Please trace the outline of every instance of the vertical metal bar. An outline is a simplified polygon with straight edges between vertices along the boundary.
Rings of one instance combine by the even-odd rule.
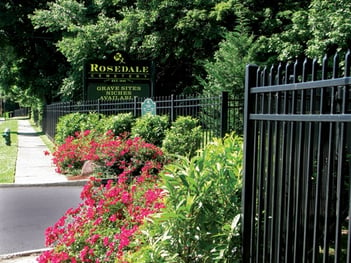
[[[336,216],[335,239],[335,258],[334,262],[336,263],[340,262],[339,257],[340,259],[341,243],[341,229],[342,219],[344,218],[341,217],[342,213],[342,204],[341,206],[342,198],[342,193],[343,189],[342,188],[344,184],[343,168],[344,160],[344,138],[345,134],[344,129],[345,131],[344,123],[340,123],[339,137],[339,141],[337,147],[337,181],[336,212]]]
[[[333,184],[333,168],[334,162],[333,164],[334,150],[333,152],[334,146],[334,124],[330,122],[329,127],[329,135],[327,152],[328,160],[326,165],[327,173],[326,178],[327,176],[326,187],[325,211],[324,230],[324,238],[323,245],[324,251],[323,258],[323,262],[326,263],[329,261],[329,252],[331,232],[331,225],[332,221],[330,220],[334,217],[333,213],[330,213],[333,203],[332,203],[334,195]],[[330,114],[334,113],[335,106],[334,101],[334,87],[331,87],[330,96],[331,94],[330,103]],[[334,57],[333,70],[333,78],[337,78],[338,62],[338,58],[337,53]]]
[[[279,155],[279,160],[276,165],[277,167],[276,179],[277,183],[277,200],[276,204],[277,214],[278,219],[277,222],[276,240],[277,244],[276,251],[276,258],[275,262],[281,262],[282,260],[283,249],[284,245],[283,238],[284,218],[283,220],[284,210],[284,192],[285,186],[283,182],[285,158],[284,159],[285,139],[285,122],[276,122],[277,130],[276,137],[278,142],[276,146],[277,148],[277,161]],[[278,85],[282,84],[282,64],[280,63],[277,69],[277,83]],[[280,95],[278,92],[276,95],[277,104],[276,107],[277,114],[279,114],[280,108]],[[285,107],[283,107],[283,113],[285,113]]]
[[[265,262],[266,251],[265,232],[266,213],[265,208],[265,204],[267,196],[265,191],[266,189],[265,180],[266,182],[265,173],[265,169],[264,165],[265,161],[265,156],[264,152],[266,148],[266,136],[265,132],[266,122],[262,120],[259,123],[259,132],[258,157],[258,168],[257,172],[258,178],[258,217],[257,238],[256,242],[257,252],[256,262]],[[259,113],[264,114],[265,110],[265,93],[260,94],[260,104]],[[261,73],[260,79],[261,81],[261,85],[265,87],[266,66]]]
[[[262,120],[259,122],[258,140],[259,138],[258,144],[257,155],[258,153],[257,166],[258,185],[257,187],[258,191],[257,202],[258,211],[257,220],[257,224],[256,255],[256,261],[257,263],[261,262],[265,262],[265,251],[266,245],[264,241],[264,230],[265,224],[264,215],[265,217],[264,205],[266,197],[265,192],[265,174],[264,165],[265,155],[264,151],[266,146],[265,137],[265,127],[266,122]],[[260,95],[260,104],[258,109],[259,113],[263,114],[265,109],[265,95],[264,93]],[[265,68],[262,72],[260,77],[262,85],[266,84],[265,83]]]
[[[318,235],[321,231],[320,224],[320,216],[321,208],[320,210],[321,203],[322,179],[322,175],[324,157],[323,155],[324,149],[323,145],[325,135],[324,128],[324,124],[320,122],[318,125],[317,146],[316,182],[315,205],[314,219],[313,240],[313,255],[312,262],[318,262],[319,254],[319,244],[320,240]],[[325,109],[324,102],[325,98],[324,93],[324,88],[321,88],[320,92],[319,113],[322,114],[324,113],[324,107]],[[327,78],[327,67],[328,59],[326,54],[323,59],[322,66],[322,80]]]
[[[222,92],[221,99],[221,119],[220,132],[220,136],[223,138],[227,132],[228,131],[227,127],[228,121],[228,92]]]
[[[137,96],[134,96],[133,101],[133,116],[135,117],[139,116],[137,114]]]
[[[338,138],[336,150],[337,164],[337,178],[336,215],[335,240],[335,263],[340,262],[341,245],[342,219],[342,209],[343,193],[345,185],[344,165],[346,160],[344,151],[345,147],[345,123],[341,122],[342,123],[338,123],[339,127],[338,134]],[[339,105],[337,105],[340,110],[340,114],[345,114],[346,104],[346,86],[342,86],[339,91],[341,98],[337,98]],[[350,52],[348,51],[345,56],[345,64],[344,77],[348,76],[350,72],[349,65],[350,56]]]
[[[243,189],[242,194],[243,220],[242,229],[243,251],[242,249],[243,257],[243,262],[251,263],[253,259],[253,243],[254,230],[251,222],[255,215],[252,211],[254,209],[252,204],[253,202],[253,193],[255,190],[253,189],[254,177],[254,172],[252,169],[254,149],[251,139],[253,139],[255,135],[253,134],[254,128],[250,119],[250,113],[252,112],[253,108],[250,92],[251,87],[253,87],[256,82],[256,78],[255,78],[258,67],[255,65],[249,65],[246,67],[245,80],[245,88],[244,111],[244,166]]]
[[[313,169],[312,165],[313,157],[313,148],[312,141],[313,127],[312,122],[308,122],[308,128],[306,136],[307,137],[306,148],[306,160],[305,175],[306,191],[306,195],[303,210],[304,208],[304,221],[303,240],[305,241],[303,247],[303,255],[302,262],[308,262],[312,260],[312,257],[310,251],[313,251],[313,243],[310,241],[314,241],[310,237],[310,230],[312,226],[309,225],[314,222],[311,222],[310,217],[310,211],[309,207],[310,203],[311,187],[311,181],[313,177]],[[308,111],[310,115],[313,113],[315,101],[314,100],[314,89],[310,89],[309,109]],[[317,69],[318,66],[315,58],[312,63],[312,77],[311,81],[316,81]],[[306,76],[303,80],[306,81]]]
[[[253,189],[251,202],[251,206],[252,210],[251,213],[251,219],[250,223],[251,223],[252,234],[251,239],[251,254],[253,258],[251,262],[256,262],[260,260],[256,256],[258,249],[255,245],[255,241],[257,238],[257,216],[256,218],[257,210],[258,179],[259,177],[258,172],[259,166],[258,162],[259,158],[258,148],[260,135],[259,134],[259,121],[254,121],[252,125],[253,127],[253,158],[252,169],[253,173],[252,188]],[[253,111],[251,111],[255,113],[259,111],[259,95],[255,94],[252,99],[254,100],[254,104]],[[258,87],[260,82],[260,69],[258,68],[256,72],[256,81],[255,86]]]
[[[290,263],[291,259],[291,254],[294,250],[293,245],[293,227],[292,229],[293,221],[293,209],[294,187],[294,180],[293,176],[294,172],[293,161],[293,146],[295,141],[294,134],[294,123],[289,121],[288,125],[288,129],[287,158],[288,163],[287,164],[287,174],[286,172],[287,180],[287,200],[286,227],[286,231],[285,262]],[[288,99],[289,110],[288,114],[293,114],[295,110],[294,108],[295,102],[295,96],[294,91],[291,97],[286,98]],[[288,75],[287,81],[291,77]],[[286,75],[290,73],[287,71]]]
[[[351,177],[350,175],[348,181],[349,187],[348,192],[349,190],[348,205],[348,226],[347,231],[348,229],[347,244],[347,250],[346,248],[347,254],[347,258],[346,262],[351,262],[351,210]],[[351,56],[350,50],[348,50],[345,56],[345,77],[349,77],[350,76]],[[345,105],[345,108],[343,108],[344,112],[346,112],[346,101],[348,94],[347,87],[344,87],[343,101],[343,105]],[[351,150],[349,147],[348,150],[349,157],[346,157],[346,161],[351,162]],[[349,173],[351,176],[351,167],[350,163],[349,164]],[[346,127],[346,135],[350,132]],[[349,128],[351,125],[351,120],[348,126]]]
[[[302,222],[301,217],[303,216],[301,203],[302,204],[303,197],[301,196],[305,193],[302,191],[303,187],[303,178],[302,167],[304,167],[302,151],[302,133],[304,125],[303,122],[299,122],[295,125],[297,130],[294,136],[296,141],[294,145],[294,149],[296,162],[295,166],[294,177],[296,181],[295,186],[294,200],[295,202],[295,209],[294,216],[295,214],[294,225],[294,257],[293,262],[301,262],[302,248],[305,240],[301,239]],[[295,98],[296,100],[300,100],[300,105],[296,104],[297,112],[300,112],[301,116],[304,112],[304,91],[302,90],[299,98]],[[295,62],[294,76],[295,75],[294,81],[296,84],[298,75],[297,68],[298,64]],[[303,64],[303,78],[305,78],[306,65],[307,61],[306,59]]]
[[[329,261],[329,257],[330,237],[330,233],[329,229],[330,223],[330,216],[329,212],[331,207],[332,197],[332,168],[333,162],[332,164],[333,156],[333,123],[330,123],[329,128],[329,135],[327,153],[328,158],[326,166],[327,170],[326,178],[325,195],[324,225],[324,238],[323,245],[324,251],[323,258],[323,262],[326,263]]]
[[[174,111],[175,111],[174,102],[174,96],[175,95],[171,94],[171,113],[170,116],[171,114],[170,118],[172,123],[174,120],[174,114],[175,116]]]
[[[277,195],[277,186],[278,182],[277,178],[278,160],[278,122],[273,120],[272,135],[270,147],[272,148],[272,154],[270,160],[271,164],[271,172],[268,173],[272,175],[272,197],[270,201],[270,205],[272,210],[271,213],[271,221],[270,237],[269,244],[270,242],[269,261],[272,262],[277,262],[276,254],[278,241],[276,227],[277,221],[278,223],[277,216],[277,209],[279,205],[276,203],[278,202]],[[278,114],[278,108],[279,101],[278,94],[274,94],[272,99],[274,104],[269,107],[271,113]],[[270,70],[270,74],[269,85],[274,85],[274,79],[276,76],[274,72],[274,67],[272,66]]]

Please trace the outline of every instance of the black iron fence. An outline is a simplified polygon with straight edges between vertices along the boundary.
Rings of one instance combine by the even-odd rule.
[[[249,65],[246,70],[245,119],[245,152],[243,200],[243,262],[351,262],[351,208],[351,102],[350,51],[340,63],[339,54],[332,58],[324,57],[320,64],[308,59],[266,68]]]
[[[211,138],[221,136],[230,131],[235,130],[240,133],[242,132],[243,122],[243,101],[228,97],[228,93],[224,92],[219,96],[176,96],[158,97],[152,98],[156,105],[156,114],[161,115],[168,115],[173,122],[179,116],[191,116],[198,119],[203,129],[204,141],[206,144]],[[97,100],[91,101],[75,102],[57,103],[44,106],[42,126],[44,132],[49,138],[54,139],[56,127],[60,117],[70,113],[78,112],[83,113],[100,113],[106,115],[116,115],[120,113],[133,113],[134,118],[142,116],[142,104],[146,98],[135,98],[131,100],[103,101]]]
[[[29,116],[30,112],[30,108],[28,107],[23,107],[25,108],[20,108],[13,111],[9,112],[9,117],[20,117]]]

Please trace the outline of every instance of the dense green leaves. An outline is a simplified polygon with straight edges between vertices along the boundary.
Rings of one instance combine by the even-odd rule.
[[[280,60],[292,59],[306,55],[312,58],[317,57],[321,57],[326,53],[333,53],[339,50],[344,50],[348,49],[351,43],[351,24],[348,18],[351,13],[350,0],[329,1],[325,0],[313,0],[311,1],[305,1],[300,4],[295,3],[294,9],[280,10],[275,16],[271,11],[267,17],[272,30],[272,34],[263,34],[258,37],[259,49],[262,54],[266,54],[259,59],[264,59],[270,61],[274,61],[276,56]],[[307,6],[305,2],[309,2]]]
[[[170,128],[165,131],[165,137],[162,143],[162,149],[167,153],[185,156],[194,156],[201,145],[201,141],[203,137],[201,127],[199,124],[198,120],[189,116],[179,116],[172,124]]]
[[[143,59],[153,59],[156,63],[156,95],[182,92],[188,86],[193,85],[196,80],[194,76],[203,73],[202,67],[196,64],[197,61],[211,57],[227,28],[232,28],[235,19],[229,24],[225,21],[229,17],[236,17],[231,14],[233,1],[221,5],[222,1],[211,1],[207,0],[197,1],[184,0],[180,1],[159,0],[147,1],[95,1],[89,5],[80,3],[73,0],[58,0],[48,4],[48,8],[43,10],[37,10],[31,18],[36,28],[46,28],[49,32],[58,31],[62,32],[63,38],[56,43],[59,50],[72,65],[74,71],[81,72],[83,60],[90,58],[102,58],[106,53],[118,50],[126,51],[132,58]],[[76,90],[80,87],[81,79],[71,77]],[[63,86],[62,91],[69,90]]]
[[[142,137],[146,141],[160,147],[162,146],[162,142],[165,136],[165,132],[169,125],[169,118],[166,114],[162,116],[156,115],[147,114],[137,119],[131,130],[131,137]]]
[[[19,103],[24,106],[29,106],[36,105],[39,101],[44,102],[48,102],[52,101],[56,94],[62,76],[66,70],[66,65],[62,55],[57,52],[53,44],[57,38],[57,34],[47,34],[39,30],[34,29],[27,15],[33,12],[35,8],[43,8],[46,2],[41,0],[35,1],[1,1],[0,6],[0,34],[1,38],[0,47],[0,89],[3,96]]]
[[[221,90],[226,90],[240,93],[242,89],[244,64],[249,63],[272,63],[278,60],[294,59],[301,56],[320,57],[324,52],[331,53],[349,48],[351,40],[351,24],[348,19],[351,13],[350,0],[329,1],[325,0],[283,1],[251,0],[149,0],[97,0],[93,1],[57,0],[49,2],[41,0],[16,2],[5,0],[0,3],[0,34],[2,41],[0,45],[0,86],[3,94],[18,101],[22,104],[30,104],[33,97],[42,102],[57,100],[82,99],[82,73],[84,60],[102,57],[117,50],[126,52],[132,59],[154,60],[156,68],[156,86],[155,95],[168,95],[172,93],[191,93],[202,92],[204,87],[207,93],[216,93]]]
[[[235,95],[239,98],[243,98],[244,90],[244,83],[245,65],[253,61],[254,51],[254,38],[245,33],[235,32],[226,33],[226,38],[219,45],[219,50],[214,55],[214,61],[205,63],[205,67],[207,74],[207,78],[203,83],[204,89],[204,93],[211,95],[215,94],[219,95],[223,91],[228,91],[230,94]]]
[[[219,139],[206,146],[197,156],[191,159],[183,158],[167,166],[162,173],[162,184],[168,195],[166,202],[166,207],[159,216],[154,217],[145,226],[141,235],[137,240],[139,244],[143,244],[138,252],[128,258],[129,262],[179,262],[183,263],[202,262],[240,262],[240,229],[239,222],[241,210],[242,163],[243,159],[242,146],[242,139],[232,134],[223,140]]]

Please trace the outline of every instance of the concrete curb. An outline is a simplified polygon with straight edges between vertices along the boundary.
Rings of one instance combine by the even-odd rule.
[[[42,252],[50,250],[52,248],[44,248],[40,249],[32,250],[19,252],[8,254],[6,254],[0,255],[0,260],[3,260],[16,258],[29,256],[37,254],[41,254]]]
[[[60,182],[48,183],[42,183],[24,184],[15,184],[17,183],[9,184],[0,184],[0,188],[4,188],[21,187],[42,187],[50,186],[48,187],[64,186],[83,186],[90,180],[79,180],[75,181]]]

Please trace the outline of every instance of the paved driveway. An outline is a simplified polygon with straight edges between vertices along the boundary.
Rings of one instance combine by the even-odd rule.
[[[75,207],[80,203],[80,194],[82,186],[47,186],[0,187],[0,255],[30,250],[40,249],[45,247],[45,237],[44,233],[46,228],[54,224],[64,213],[68,208]]]

